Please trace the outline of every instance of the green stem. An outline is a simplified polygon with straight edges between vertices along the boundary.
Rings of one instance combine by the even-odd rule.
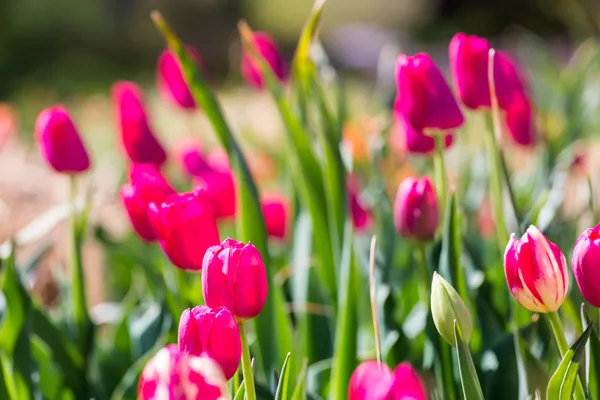
[[[569,351],[569,346],[566,339],[563,328],[562,324],[559,317],[558,312],[551,312],[546,314],[550,322],[557,344],[561,358]],[[575,400],[585,400],[586,398],[585,392],[579,376],[577,376],[574,396]]]
[[[502,163],[498,146],[493,122],[490,121],[488,132],[486,136],[486,142],[488,157],[491,161],[491,178],[490,187],[491,191],[490,195],[493,207],[496,225],[498,245],[501,252],[503,252],[509,239],[509,235],[506,226],[504,217],[503,206],[502,167]]]
[[[424,306],[428,309],[430,305],[429,292],[429,287],[431,284],[428,267],[426,259],[426,253],[425,244],[420,243],[416,245],[415,252],[415,257],[417,261],[417,266],[419,277],[419,293],[420,299]]]
[[[434,166],[436,189],[440,211],[440,215],[444,215],[444,210],[446,203],[446,199],[448,191],[447,186],[447,175],[444,157],[445,143],[445,135],[441,133],[438,133],[434,135],[436,146],[436,152],[434,158]]]
[[[238,321],[238,323],[242,348],[242,368],[245,388],[246,398],[248,400],[256,400],[256,397],[251,360],[247,338],[247,332],[246,325],[243,321]]]

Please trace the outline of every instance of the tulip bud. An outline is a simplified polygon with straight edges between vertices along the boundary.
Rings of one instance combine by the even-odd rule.
[[[396,76],[399,96],[398,109],[414,129],[426,133],[427,130],[438,131],[445,131],[460,127],[464,122],[464,117],[451,91],[440,70],[428,54],[420,53],[413,56],[399,55],[397,62]]]
[[[166,49],[159,57],[157,71],[157,84],[160,94],[168,101],[185,109],[195,109],[197,105],[189,89],[178,61],[170,49]],[[202,67],[202,61],[196,49],[186,45],[186,48],[197,62],[200,68]]]
[[[286,237],[289,214],[290,207],[287,200],[282,196],[264,196],[261,202],[263,215],[265,220],[266,229],[269,236],[280,239],[284,239]]]
[[[431,310],[434,323],[440,335],[452,346],[456,346],[456,342],[454,330],[454,321],[457,321],[465,343],[469,342],[471,336],[473,323],[470,313],[465,304],[456,291],[445,279],[435,272],[434,273],[431,291]]]
[[[150,223],[163,250],[174,265],[184,270],[199,271],[202,267],[202,262],[204,254],[209,247],[219,243],[219,233],[212,207],[209,200],[203,191],[197,191],[193,193],[187,193],[171,196],[161,203],[151,203],[148,208],[148,215]]]
[[[386,400],[390,399],[389,395],[394,383],[394,372],[386,365],[372,360],[363,362],[354,370],[349,383],[348,392],[348,400]]]
[[[566,296],[569,283],[569,277],[565,257],[561,250],[544,236],[535,226],[530,226],[522,237],[518,241],[513,233],[505,250],[504,263],[507,282],[512,294],[521,305],[530,311],[544,313],[557,311]]]
[[[206,193],[212,204],[214,213],[216,218],[229,218],[234,216],[236,211],[236,194],[234,178],[231,170],[221,171],[217,170],[209,166],[207,169],[196,175],[196,180],[197,187],[203,189]]]
[[[114,84],[112,90],[112,95],[115,107],[116,121],[121,138],[121,142],[126,153],[132,162],[137,163],[150,163],[160,166],[166,161],[166,155],[165,151],[153,133],[149,125],[145,109],[144,109],[142,92],[139,86],[132,82],[122,81]]]
[[[410,177],[404,180],[399,187],[396,197],[394,207],[394,225],[401,236],[419,241],[429,241],[434,238],[439,222],[439,213],[437,200],[435,190],[429,178],[425,177],[418,179]]]
[[[257,52],[263,57],[270,67],[277,78],[282,82],[286,80],[288,73],[287,66],[275,42],[267,33],[261,32],[255,32],[253,36],[253,44]],[[252,55],[244,51],[241,58],[241,72],[242,76],[248,85],[252,86],[258,89],[262,89],[264,83],[262,74]]]
[[[585,300],[595,307],[600,308],[600,224],[592,228],[590,228],[581,234],[576,243],[573,251],[572,264],[573,272],[580,291]]]
[[[205,302],[210,307],[226,306],[238,319],[247,320],[254,318],[261,312],[267,297],[268,288],[265,268],[259,251],[251,243],[245,244],[228,238],[221,243],[208,249],[204,257],[202,270],[202,286]]]
[[[409,362],[403,362],[397,366],[394,372],[394,383],[390,393],[389,400],[427,400],[427,392],[419,376]]]
[[[354,228],[359,232],[363,232],[369,229],[371,222],[371,212],[362,202],[359,195],[359,186],[358,179],[353,175],[348,177],[347,182],[347,190],[350,212]]]
[[[135,164],[131,167],[130,174],[130,182],[123,185],[120,192],[121,198],[134,229],[141,238],[146,241],[154,241],[156,237],[148,218],[148,206],[152,203],[160,203],[170,196],[176,193],[155,165],[151,164]]]
[[[42,111],[37,118],[35,126],[35,136],[38,147],[42,156],[49,165],[56,171],[60,173],[74,174],[83,172],[90,168],[90,161],[83,143],[67,110],[60,106],[53,106]]]
[[[175,344],[170,344],[158,351],[154,357],[148,361],[141,374],[138,389],[138,400],[196,400],[200,398],[207,400],[225,400],[229,397],[225,378],[218,364],[207,355],[197,356],[180,352]]]
[[[241,357],[241,348],[240,333],[234,317],[226,307],[219,307],[212,309],[206,306],[198,306],[190,310],[185,310],[180,319],[178,334],[178,342],[179,350],[194,355],[200,355],[204,353],[219,363],[227,380],[231,379],[238,369]]]

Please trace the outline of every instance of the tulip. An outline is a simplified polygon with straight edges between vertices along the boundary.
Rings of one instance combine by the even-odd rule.
[[[456,321],[460,329],[464,342],[468,343],[471,337],[473,325],[471,315],[465,304],[456,291],[445,279],[435,272],[434,273],[431,290],[431,310],[434,323],[440,335],[452,346],[457,346],[454,330],[454,321]]]
[[[176,193],[155,165],[149,164],[135,164],[131,167],[130,174],[130,182],[123,185],[121,189],[120,196],[135,231],[144,241],[154,241],[156,237],[148,218],[148,206],[152,203],[160,203],[172,195]]]
[[[398,110],[407,120],[414,129],[421,132],[434,131],[445,131],[455,129],[461,126],[464,121],[463,115],[448,85],[439,69],[428,54],[420,53],[413,56],[402,55],[398,56],[396,74],[398,91],[400,99],[398,103]]]
[[[576,243],[573,251],[572,264],[574,276],[582,295],[586,301],[595,307],[600,308],[600,224],[592,228],[590,228],[581,234]]]
[[[522,237],[518,241],[513,233],[505,250],[504,262],[506,278],[512,294],[521,305],[530,311],[544,313],[554,312],[559,308],[566,296],[569,283],[569,275],[567,269],[565,257],[561,250],[544,236],[535,226],[530,226]]]
[[[241,350],[240,333],[234,317],[226,307],[219,307],[212,309],[206,306],[197,306],[190,310],[185,310],[181,316],[178,331],[178,342],[179,350],[194,355],[200,355],[204,353],[219,363],[227,380],[231,379],[238,369],[241,357]]]
[[[268,289],[265,267],[259,252],[251,243],[245,244],[228,238],[221,243],[208,249],[204,257],[202,271],[202,286],[205,302],[209,307],[215,307],[226,306],[239,320],[248,320],[257,316],[261,311],[266,300]]]
[[[224,400],[228,398],[228,392],[225,378],[218,364],[207,355],[197,356],[180,352],[175,344],[170,344],[158,351],[154,357],[148,361],[141,374],[138,389],[138,400],[196,400],[200,399],[207,400]]]
[[[185,174],[191,177],[199,176],[200,175],[211,168],[208,163],[202,152],[200,144],[196,139],[185,139],[176,146],[174,150],[174,158]]]
[[[60,106],[53,106],[42,111],[37,118],[35,126],[35,138],[41,154],[47,163],[56,171],[60,173],[75,174],[86,171],[90,166],[90,161],[87,152],[76,128],[67,110]]]
[[[431,241],[434,237],[439,223],[439,215],[438,204],[435,191],[429,178],[425,177],[418,179],[410,177],[404,180],[399,186],[396,197],[394,207],[394,222],[396,229],[401,236],[421,242]]]
[[[269,236],[280,239],[285,239],[288,227],[289,211],[290,207],[287,200],[282,196],[264,196],[261,201],[262,210],[265,221],[266,229]]]
[[[166,152],[153,133],[149,125],[143,102],[143,95],[140,87],[133,82],[121,81],[113,85],[112,91],[112,95],[115,106],[115,112],[118,129],[120,133],[122,145],[126,153],[132,162],[137,163],[151,163],[160,166],[166,161]]]
[[[181,68],[177,59],[170,49],[166,49],[159,57],[157,71],[157,84],[160,94],[168,101],[185,109],[195,109],[197,106],[192,94],[189,89],[182,72]],[[196,49],[186,45],[187,50],[197,62],[200,68],[202,67],[202,61]]]
[[[229,218],[234,216],[236,211],[236,194],[234,178],[231,170],[223,171],[217,170],[209,166],[209,168],[196,175],[196,181],[197,187],[203,189],[207,194],[213,207],[214,213],[216,218]]]
[[[394,372],[387,365],[379,363],[375,361],[365,361],[356,368],[351,377],[348,390],[348,400],[427,400],[427,393],[418,375],[409,363],[400,363]]]
[[[174,265],[184,270],[197,271],[201,270],[204,254],[209,247],[219,243],[219,233],[211,203],[205,192],[200,190],[193,193],[185,193],[172,196],[161,203],[151,203],[148,208],[148,215],[150,223],[163,250]]]
[[[255,32],[253,36],[253,44],[255,49],[265,60],[270,67],[277,78],[282,82],[286,80],[288,75],[288,71],[287,66],[275,42],[267,33],[261,32]],[[252,55],[244,51],[241,58],[241,72],[242,76],[248,85],[252,86],[258,89],[262,89],[264,85],[264,79],[259,67],[253,59]]]
[[[366,231],[370,227],[371,221],[371,213],[361,200],[359,196],[359,186],[358,179],[354,176],[349,176],[347,180],[347,192],[351,217],[352,217],[353,226],[357,231],[362,232]]]
[[[514,95],[511,105],[506,110],[506,122],[507,132],[515,143],[525,147],[529,147],[535,144],[537,137],[532,118],[532,106],[528,97],[523,94]]]
[[[399,111],[394,113],[394,118],[395,128],[392,134],[392,139],[397,148],[404,149],[413,154],[430,154],[435,150],[436,146],[435,140],[434,138],[414,129],[406,118]],[[446,133],[444,141],[445,139],[444,147],[447,149],[453,145],[454,139],[453,133]],[[399,103],[400,101],[398,96],[395,103],[395,110],[400,108]]]

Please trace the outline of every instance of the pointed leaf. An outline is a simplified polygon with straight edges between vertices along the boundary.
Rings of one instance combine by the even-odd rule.
[[[483,394],[472,358],[468,346],[464,341],[460,329],[459,325],[455,319],[454,328],[456,343],[456,350],[458,358],[460,375],[464,398],[469,400],[476,399],[484,399]]]
[[[287,399],[288,384],[289,372],[290,372],[289,365],[290,354],[289,352],[280,371],[279,381],[276,389],[275,396],[274,400],[283,400]]]

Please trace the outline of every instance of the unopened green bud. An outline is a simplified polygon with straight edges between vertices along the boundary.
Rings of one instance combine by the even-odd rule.
[[[438,274],[434,272],[431,291],[431,310],[433,319],[436,327],[440,335],[452,346],[456,346],[456,342],[454,330],[454,322],[456,319],[464,340],[467,344],[471,337],[473,322],[469,310],[455,289],[442,277]]]

